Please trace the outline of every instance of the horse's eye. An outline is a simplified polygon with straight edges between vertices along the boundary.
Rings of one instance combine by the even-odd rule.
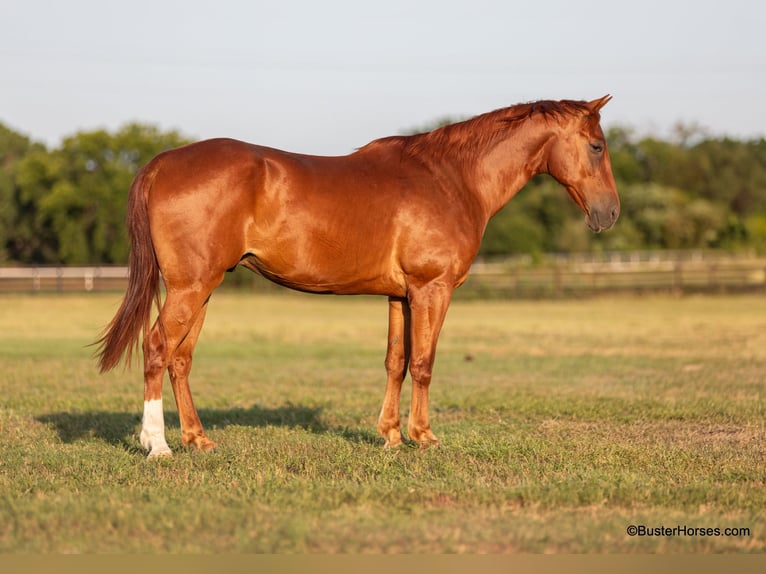
[[[598,154],[602,153],[604,149],[604,146],[602,142],[592,142],[589,144],[590,148],[593,153]]]

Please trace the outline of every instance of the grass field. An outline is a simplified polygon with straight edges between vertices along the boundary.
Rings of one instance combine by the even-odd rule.
[[[383,366],[387,306],[384,299],[215,293],[197,351],[192,386],[203,423],[220,448],[210,454],[183,450],[170,385],[165,385],[165,409],[173,458],[147,461],[137,439],[143,398],[140,368],[98,376],[89,344],[115,311],[120,295],[0,297],[0,552],[346,552],[363,553],[424,552],[486,553],[505,552],[763,552],[766,548],[766,304],[764,296],[606,298],[580,301],[455,301],[451,307],[440,343],[432,391],[432,426],[444,445],[423,451],[407,447],[385,452],[374,429],[386,382]],[[651,528],[654,535],[628,536],[629,525]],[[727,537],[727,528],[749,529]]]

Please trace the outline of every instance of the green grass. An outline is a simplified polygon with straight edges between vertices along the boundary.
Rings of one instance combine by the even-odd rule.
[[[385,299],[215,293],[195,358],[192,386],[203,423],[220,448],[210,454],[183,450],[170,385],[165,386],[166,423],[173,459],[147,461],[137,439],[143,396],[139,368],[98,376],[90,344],[118,306],[119,295],[1,297],[0,302],[0,552],[370,552],[763,552],[766,548],[766,307],[762,296],[606,298],[581,301],[454,301],[440,343],[431,395],[432,426],[444,443],[440,448],[384,450],[374,428],[384,391]],[[747,536],[626,536],[630,524],[652,527],[749,527]],[[406,382],[402,406],[406,417],[409,390]]]

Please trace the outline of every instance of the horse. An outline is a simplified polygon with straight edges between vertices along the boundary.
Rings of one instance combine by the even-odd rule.
[[[138,171],[129,191],[127,221],[130,244],[128,287],[120,307],[96,343],[99,371],[104,373],[143,349],[144,403],[140,443],[154,457],[170,455],[163,418],[162,391],[164,372],[168,371],[180,421],[183,446],[208,451],[216,446],[203,429],[189,386],[192,357],[212,292],[221,284],[226,272],[240,265],[276,283],[298,291],[341,295],[366,294],[388,297],[388,335],[385,362],[387,381],[377,427],[387,449],[403,444],[399,398],[408,368],[413,386],[407,428],[409,440],[423,448],[439,443],[429,423],[429,392],[437,342],[453,292],[466,280],[488,222],[535,174],[548,173],[561,184],[585,215],[585,222],[594,233],[610,228],[619,217],[620,205],[599,113],[611,95],[592,101],[546,100],[517,104],[421,134],[380,138],[344,156],[326,157],[292,153],[230,139],[211,139],[160,153]],[[165,283],[165,302],[161,301],[160,277]],[[155,305],[158,313],[155,323],[149,322]]]

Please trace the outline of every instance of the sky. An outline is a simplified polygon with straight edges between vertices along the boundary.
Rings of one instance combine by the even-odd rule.
[[[467,117],[516,103],[544,99],[594,99],[610,93],[614,98],[602,111],[602,127],[625,126],[639,135],[670,137],[677,123],[701,127],[709,136],[745,139],[766,137],[766,42],[762,40],[766,3],[749,0],[525,0],[391,0],[370,2],[361,0],[216,0],[212,1],[0,0],[0,123],[53,147],[77,131],[117,128],[132,120],[179,131],[191,140],[225,136],[297,152],[325,155],[346,154],[374,139],[424,127],[443,117]]]

